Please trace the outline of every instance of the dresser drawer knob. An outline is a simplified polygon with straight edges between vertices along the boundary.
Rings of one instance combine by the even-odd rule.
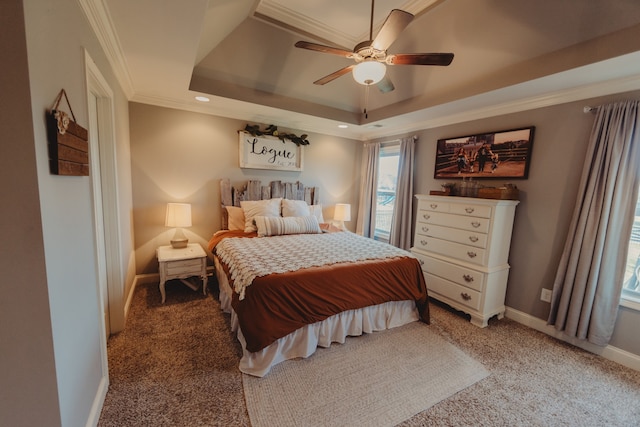
[[[420,242],[422,246],[426,246],[428,242],[429,241],[423,240],[420,241]]]
[[[470,258],[474,258],[478,255],[475,252],[469,251],[468,250],[467,254]]]
[[[472,207],[467,207],[466,206],[465,211],[470,214],[474,212],[475,209]]]
[[[419,260],[420,265],[424,265],[425,264],[424,260],[420,259]]]
[[[427,220],[430,219],[430,215],[426,214],[425,215],[424,213],[423,218]]]
[[[477,228],[481,226],[481,223],[476,221],[472,222],[471,221],[471,225],[475,228]]]
[[[474,242],[474,243],[478,241],[480,239],[476,236],[469,236],[469,240],[472,242]]]
[[[433,209],[436,209],[438,206],[438,204],[433,203],[431,205],[430,203],[430,207]]]
[[[464,276],[463,274],[463,278],[466,282],[470,283],[474,281],[474,280],[473,276],[465,274]]]
[[[468,294],[466,293],[462,293],[460,294],[463,300],[467,301],[471,300],[472,297]]]
[[[422,226],[422,230],[423,232],[427,232],[429,229],[428,227],[424,226]]]

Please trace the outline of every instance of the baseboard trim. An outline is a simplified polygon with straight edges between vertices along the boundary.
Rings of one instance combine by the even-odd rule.
[[[561,332],[556,330],[553,326],[549,325],[545,321],[515,309],[508,307],[506,309],[505,316],[510,319],[536,330],[590,352],[635,370],[640,371],[640,356],[626,351],[610,345],[602,347],[580,340],[567,336]]]
[[[106,396],[108,390],[109,382],[108,376],[102,377],[98,388],[88,417],[85,426],[88,427],[97,427],[101,413]]]
[[[152,273],[150,274],[140,274],[135,276],[126,301],[125,306],[125,322],[128,315],[129,311],[135,290],[138,284],[159,283],[159,273]]]

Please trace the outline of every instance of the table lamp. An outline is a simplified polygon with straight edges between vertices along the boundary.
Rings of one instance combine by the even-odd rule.
[[[338,227],[342,229],[342,230],[346,230],[344,223],[346,221],[351,221],[350,204],[337,203],[335,207],[334,212],[334,221]]]
[[[176,228],[176,231],[170,245],[174,248],[184,248],[188,245],[188,240],[184,234],[182,228],[185,227],[189,227],[192,225],[191,218],[191,205],[183,203],[168,203],[166,213],[165,226]]]

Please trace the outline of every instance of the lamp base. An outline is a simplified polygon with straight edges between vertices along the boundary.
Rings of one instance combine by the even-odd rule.
[[[169,242],[171,242],[171,246],[176,249],[185,248],[187,247],[188,243],[188,239],[184,238],[186,239],[174,239]]]
[[[346,229],[344,221],[337,220],[333,220],[332,223],[332,225],[339,229],[343,231],[344,231],[348,230]]]

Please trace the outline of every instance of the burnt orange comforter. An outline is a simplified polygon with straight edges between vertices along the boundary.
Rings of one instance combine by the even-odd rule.
[[[400,257],[380,260],[372,260],[355,263],[345,263],[311,268],[280,274],[273,274],[256,278],[250,286],[246,288],[244,300],[240,300],[237,294],[233,294],[232,305],[238,316],[240,327],[247,342],[247,350],[251,352],[259,351],[277,340],[306,325],[315,323],[341,312],[384,303],[390,301],[415,300],[422,321],[429,323],[429,312],[426,286],[419,262],[413,257]],[[215,245],[226,237],[251,237],[256,235],[238,232],[216,233],[210,242],[209,247],[215,254]],[[222,264],[229,279],[228,267]]]

